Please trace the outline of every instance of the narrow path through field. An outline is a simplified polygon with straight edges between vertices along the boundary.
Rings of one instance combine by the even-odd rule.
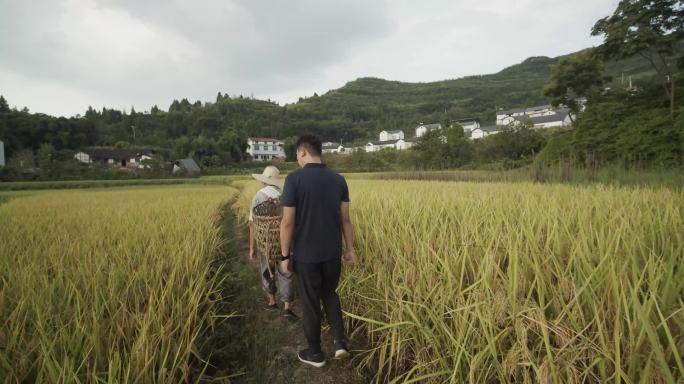
[[[352,384],[369,382],[368,378],[361,376],[355,368],[358,362],[351,358],[344,360],[328,359],[326,366],[322,368],[316,368],[300,363],[297,358],[297,351],[306,346],[301,320],[293,321],[283,317],[280,311],[269,311],[263,308],[266,301],[261,288],[257,265],[248,261],[247,227],[238,223],[229,204],[223,210],[222,233],[228,242],[226,258],[226,286],[223,294],[226,308],[222,312],[230,311],[240,315],[214,331],[214,335],[208,337],[212,340],[203,347],[205,356],[211,355],[210,363],[214,367],[206,372],[203,381],[212,382],[211,378],[219,369],[221,374],[215,376],[223,376],[229,373],[234,374],[237,367],[243,373],[230,379],[230,383],[347,383]],[[332,346],[332,340],[327,328],[322,332],[323,348],[330,357]],[[294,312],[301,317],[301,308],[295,299]]]

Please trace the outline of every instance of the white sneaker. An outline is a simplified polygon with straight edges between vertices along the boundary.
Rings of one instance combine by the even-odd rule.
[[[350,354],[347,347],[346,342],[342,341],[334,341],[335,351],[334,358],[337,359],[342,359],[346,358],[350,356]]]

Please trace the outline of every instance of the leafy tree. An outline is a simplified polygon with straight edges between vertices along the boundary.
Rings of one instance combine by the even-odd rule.
[[[0,113],[5,113],[10,112],[10,108],[8,104],[8,103],[4,97],[5,96],[0,95]]]
[[[674,44],[684,36],[684,3],[680,0],[621,0],[613,14],[597,21],[592,29],[592,35],[604,35],[604,42],[596,51],[605,59],[621,59],[639,55],[648,62],[658,75],[661,84],[670,102],[670,112],[674,117],[675,109],[675,82],[673,69],[676,57],[674,50]]]
[[[584,97],[588,97],[590,92],[603,84],[603,63],[595,57],[592,50],[586,50],[577,54],[562,58],[559,63],[553,66],[551,72],[551,80],[544,90],[544,95],[548,96],[552,98],[551,104],[556,107],[562,105],[567,106],[571,112],[569,115],[572,121],[578,115],[580,108],[577,98]]]
[[[37,153],[36,158],[37,164],[40,170],[41,177],[48,178],[55,176],[57,161],[57,152],[54,147],[50,144],[42,144],[40,148]]]

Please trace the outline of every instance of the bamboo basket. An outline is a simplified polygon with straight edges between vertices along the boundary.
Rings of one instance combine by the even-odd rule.
[[[255,206],[252,213],[253,217],[253,222],[255,229],[255,237],[257,248],[262,257],[266,257],[269,262],[275,262],[281,252],[280,235],[280,224],[282,216],[282,208],[279,203],[279,199],[269,199]]]

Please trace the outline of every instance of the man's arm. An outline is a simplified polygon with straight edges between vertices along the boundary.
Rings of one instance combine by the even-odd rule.
[[[290,253],[291,243],[294,230],[296,208],[284,206],[283,209],[283,214],[280,227],[281,255],[289,255]],[[284,260],[286,261],[281,262],[281,270],[288,271],[289,265],[289,260]]]
[[[356,262],[356,258],[353,241],[354,237],[353,232],[353,227],[350,216],[349,209],[349,202],[344,200],[341,204],[341,223],[343,235],[345,241],[346,249],[344,257],[346,264],[350,266],[354,265]]]

